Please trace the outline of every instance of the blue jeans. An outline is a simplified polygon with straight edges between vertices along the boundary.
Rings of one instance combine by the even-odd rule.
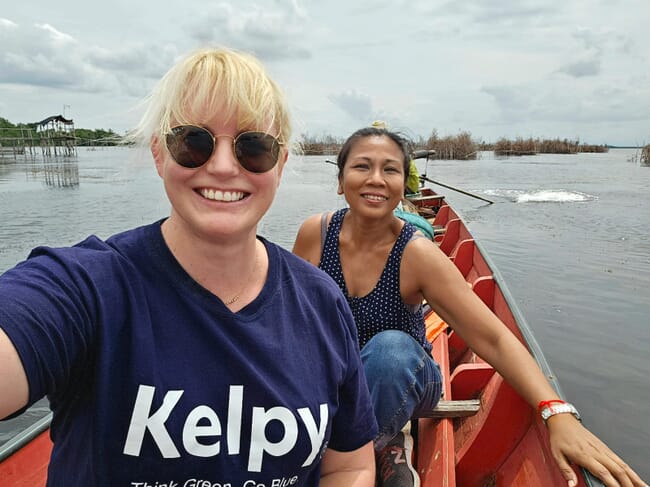
[[[411,418],[419,417],[417,414],[434,408],[440,398],[442,389],[442,377],[439,366],[414,338],[404,332],[396,330],[388,330],[379,333],[369,340],[361,350],[361,356],[379,430],[374,440],[375,451],[379,451],[396,435]]]

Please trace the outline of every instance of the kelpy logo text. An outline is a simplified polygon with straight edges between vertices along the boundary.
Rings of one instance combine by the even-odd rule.
[[[299,432],[303,427],[310,439],[311,451],[301,466],[305,467],[311,465],[317,457],[324,439],[328,420],[328,409],[326,404],[320,404],[320,416],[318,425],[309,408],[298,408],[297,413],[301,423],[291,409],[281,406],[273,407],[267,410],[261,407],[252,407],[251,440],[248,455],[248,472],[261,472],[264,454],[278,457],[287,454],[296,444]],[[148,430],[164,458],[178,458],[181,454],[166,428],[165,423],[183,394],[184,390],[170,390],[165,394],[162,404],[155,412],[151,411],[155,391],[155,387],[140,384],[138,391],[123,451],[126,455],[139,456],[145,433]],[[185,421],[182,434],[182,445],[188,454],[199,457],[209,457],[221,454],[221,441],[217,440],[210,444],[197,441],[201,437],[222,437],[222,422],[215,411],[207,405],[199,405],[190,412]],[[230,385],[226,427],[227,455],[240,455],[244,385]],[[270,442],[265,435],[266,426],[272,421],[280,421],[284,428],[284,436],[279,442]]]

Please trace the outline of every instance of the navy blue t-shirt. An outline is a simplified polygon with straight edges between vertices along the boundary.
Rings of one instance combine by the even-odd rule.
[[[143,487],[147,485],[213,485],[245,487],[281,485],[318,485],[321,457],[326,447],[341,451],[356,450],[376,436],[376,425],[359,356],[356,330],[351,313],[338,287],[325,273],[261,237],[269,256],[268,278],[258,298],[234,314],[218,298],[194,281],[179,265],[164,242],[159,222],[101,240],[92,236],[72,248],[36,248],[27,260],[0,276],[0,324],[17,349],[29,380],[29,404],[48,394],[54,414],[51,430],[54,446],[48,474],[48,485],[95,485]]]

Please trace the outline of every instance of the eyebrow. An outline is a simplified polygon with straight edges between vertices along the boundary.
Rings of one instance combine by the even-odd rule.
[[[394,163],[400,164],[403,162],[398,159],[384,159],[379,162],[385,165],[387,164]],[[357,156],[353,158],[352,158],[351,162],[354,161],[362,160],[367,162],[371,162],[373,159],[369,157],[365,156]]]

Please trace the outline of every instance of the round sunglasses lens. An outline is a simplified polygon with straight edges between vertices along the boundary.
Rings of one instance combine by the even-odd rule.
[[[211,155],[214,148],[212,135],[204,129],[199,127],[187,126],[181,126],[172,128],[170,133],[166,137],[166,141],[169,152],[177,163],[182,166],[188,168],[197,168],[207,162]]]
[[[260,132],[244,132],[238,136],[235,142],[235,150],[237,158],[244,169],[256,173],[263,173],[268,171],[274,167],[277,162],[279,154],[279,143],[274,137],[268,134]]]

